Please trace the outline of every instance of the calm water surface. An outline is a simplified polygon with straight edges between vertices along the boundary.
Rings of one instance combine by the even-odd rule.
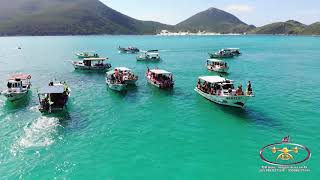
[[[64,37],[0,37],[0,89],[6,89],[6,80],[10,74],[21,72],[32,73],[32,94],[26,101],[13,104],[6,102],[5,97],[0,97],[0,179],[93,179],[160,179],[236,179],[273,179],[278,178],[291,180],[300,179],[317,179],[320,174],[319,166],[320,110],[320,37],[252,36],[171,37],[138,36],[68,36]],[[216,105],[199,96],[193,90],[199,75],[215,75],[204,68],[207,52],[217,50],[224,47],[240,47],[244,55],[227,61],[231,68],[228,78],[236,80],[236,84],[245,84],[248,80],[252,81],[256,97],[249,101],[245,109],[241,110]],[[75,58],[74,53],[84,50],[94,50],[102,56],[108,56],[113,66],[125,66],[133,69],[140,77],[137,87],[124,94],[120,94],[107,89],[104,79],[104,74],[75,72],[69,61]],[[312,154],[311,159],[304,163],[312,172],[306,173],[260,173],[260,167],[266,165],[259,157],[259,149],[268,144],[280,141],[285,135],[290,135],[293,142],[308,146]],[[36,89],[54,79],[66,80],[71,87],[72,93],[66,112],[53,115],[43,115],[37,111],[38,100]],[[147,84],[144,75],[147,68],[159,67],[174,72],[175,84],[173,91],[161,91]],[[136,62],[134,55],[120,55],[116,49],[119,45],[124,46],[133,45],[145,50],[150,49],[159,49],[163,60],[157,63]]]

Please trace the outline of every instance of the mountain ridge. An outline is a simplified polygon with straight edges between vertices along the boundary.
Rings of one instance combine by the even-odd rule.
[[[277,22],[258,27],[252,25],[248,25],[232,14],[222,10],[212,7],[198,13],[175,25],[170,25],[152,21],[144,21],[133,18],[123,14],[109,7],[98,0],[2,0],[2,6],[0,6],[0,36],[35,35],[80,35],[103,34],[118,34],[137,35],[154,34],[158,33],[162,30],[168,30],[174,32],[182,31],[195,32],[201,31],[217,33],[264,34],[279,34],[302,35],[320,35],[320,21],[309,25],[303,24],[297,21],[291,20],[284,22]]]
[[[212,7],[204,11],[198,13],[181,22],[176,25],[176,29],[187,31],[196,32],[200,30],[203,31],[213,32],[220,33],[243,33],[255,27],[253,27],[243,22],[235,16],[225,11]]]

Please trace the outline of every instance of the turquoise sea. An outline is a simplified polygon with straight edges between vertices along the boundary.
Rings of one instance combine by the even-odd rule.
[[[104,179],[108,180],[155,179],[163,180],[255,179],[278,179],[287,180],[319,178],[320,153],[319,149],[320,129],[320,37],[302,36],[229,36],[175,37],[137,36],[59,36],[55,37],[0,37],[0,89],[6,89],[6,80],[10,74],[21,72],[32,74],[32,95],[24,101],[13,104],[6,102],[4,97],[0,96],[0,179]],[[231,72],[227,77],[245,86],[247,81],[251,80],[256,97],[250,100],[244,110],[220,106],[205,100],[194,91],[198,76],[215,74],[206,70],[204,65],[209,52],[216,51],[225,47],[240,47],[244,55],[228,60]],[[108,56],[113,67],[125,66],[133,69],[140,77],[137,87],[123,94],[108,90],[105,83],[104,74],[75,72],[69,61],[75,58],[74,53],[86,50],[94,50],[102,56]],[[286,135],[290,135],[291,141],[308,147],[313,155],[309,160],[299,165],[306,166],[311,172],[289,173],[260,172],[262,166],[269,166],[260,159],[259,152],[263,146],[280,141]],[[54,79],[66,80],[71,87],[72,91],[66,112],[53,115],[42,115],[37,109],[38,102],[37,89]],[[163,91],[147,84],[144,75],[148,67],[158,67],[173,72],[176,85],[172,91]],[[118,45],[125,46],[133,45],[143,49],[159,49],[163,60],[158,63],[149,63],[137,62],[134,55],[117,54]]]

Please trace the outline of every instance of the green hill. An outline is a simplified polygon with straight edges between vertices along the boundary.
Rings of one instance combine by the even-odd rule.
[[[304,30],[306,26],[306,25],[303,24],[299,22],[292,20],[288,20],[290,21],[282,22],[278,22],[270,24],[254,29],[248,33],[255,34],[301,34]]]
[[[252,25],[248,25],[233,15],[224,11],[215,8],[211,8],[205,11],[199,13],[174,26],[164,24],[152,21],[143,21],[135,19],[120,13],[104,4],[98,0],[1,0],[0,7],[0,36],[29,35],[76,35],[99,34],[155,34],[161,30],[165,29],[171,31],[185,31],[196,32],[201,31],[221,33],[238,33],[261,34],[295,34],[320,35],[320,22],[307,26],[299,22],[291,20],[290,21],[273,23],[260,27],[256,28]]]
[[[2,0],[0,8],[0,35],[65,35],[88,34],[153,34],[162,29],[172,29],[172,26],[150,21],[140,21],[122,14],[108,7],[98,0]]]
[[[315,22],[317,23],[314,23],[306,27],[302,32],[302,34],[309,35],[320,35],[320,22]]]
[[[254,26],[250,26],[246,24],[233,15],[224,11],[214,8],[210,8],[207,10],[199,13],[176,25],[176,29],[184,31],[198,32],[199,30],[204,31],[210,32],[225,33],[243,33],[248,31],[254,28]]]

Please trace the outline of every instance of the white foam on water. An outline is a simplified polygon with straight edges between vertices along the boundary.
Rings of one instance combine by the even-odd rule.
[[[37,112],[39,107],[39,105],[35,105],[37,106],[33,106],[29,108],[30,111]]]
[[[57,134],[57,127],[59,126],[59,122],[58,118],[46,117],[41,117],[37,119],[31,124],[31,125],[24,128],[24,133],[22,137],[18,139],[18,146],[21,148],[46,147],[54,143],[56,132]]]

